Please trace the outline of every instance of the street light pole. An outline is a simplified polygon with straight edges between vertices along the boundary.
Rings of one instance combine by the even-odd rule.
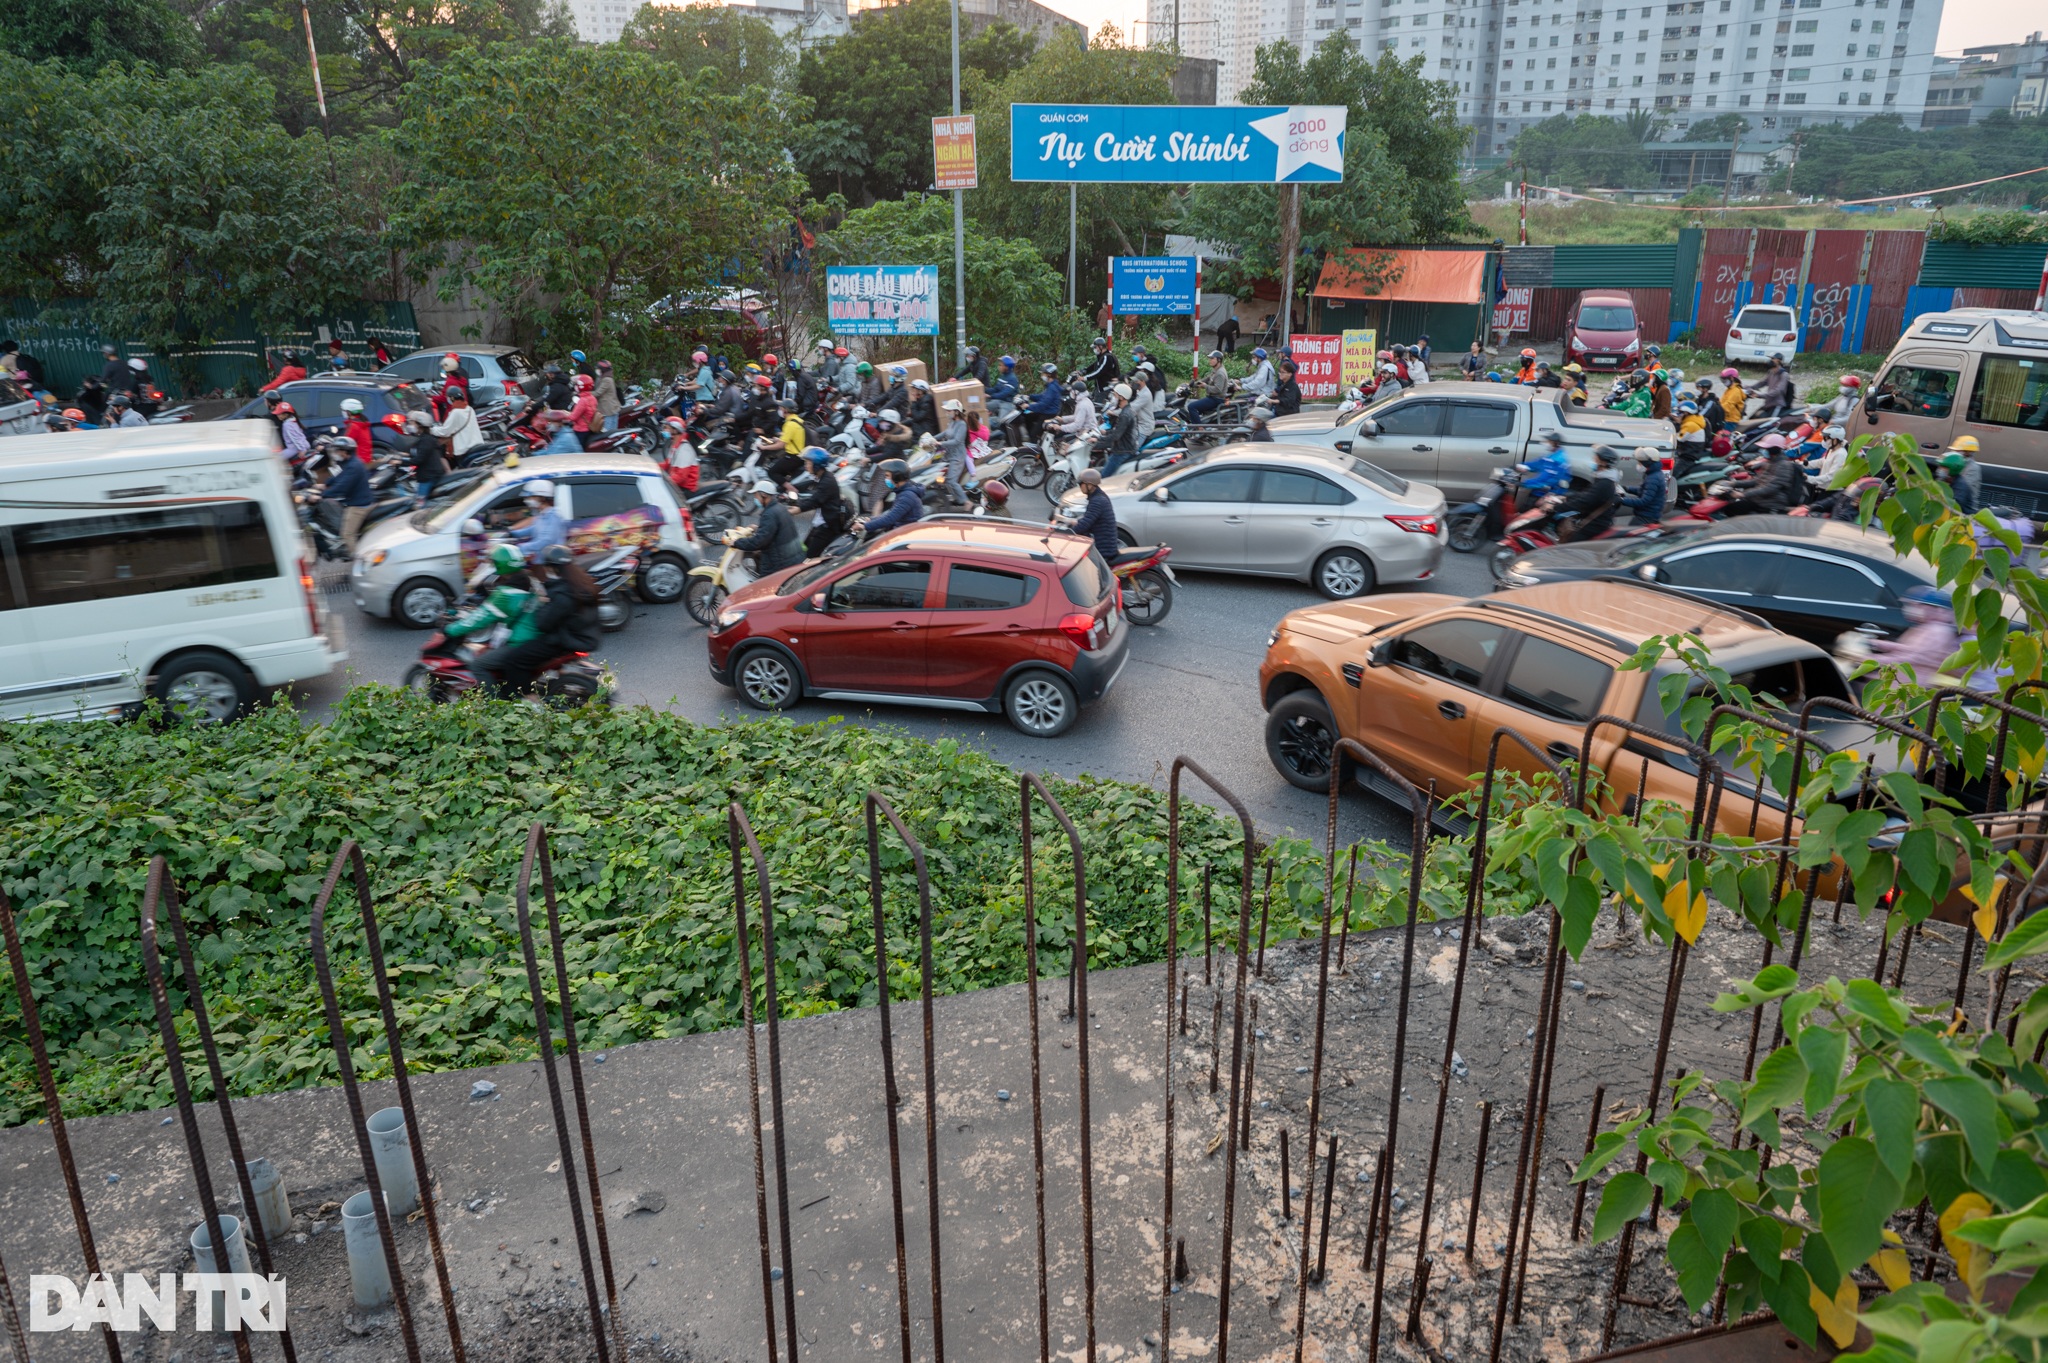
[[[953,214],[955,257],[956,371],[966,366],[966,334],[964,280],[964,191],[956,188],[953,192]],[[961,112],[960,73],[960,17],[959,0],[953,0],[951,7],[951,107],[953,116],[957,119]]]

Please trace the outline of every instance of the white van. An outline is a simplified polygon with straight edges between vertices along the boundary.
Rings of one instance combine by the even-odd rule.
[[[25,436],[0,442],[0,719],[117,717],[132,714],[149,695],[197,720],[230,720],[258,697],[259,689],[327,674],[346,659],[337,621],[322,607],[307,565],[311,561],[282,462],[263,423],[231,422]]]
[[[1799,321],[1793,308],[1785,304],[1754,303],[1744,306],[1731,322],[1724,346],[1724,358],[1732,366],[1740,362],[1765,363],[1774,357],[1789,365],[1799,351]]]

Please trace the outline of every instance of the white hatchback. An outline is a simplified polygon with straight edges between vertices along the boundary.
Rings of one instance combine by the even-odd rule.
[[[1752,304],[1743,307],[1731,322],[1724,349],[1726,361],[1731,364],[1742,362],[1765,363],[1774,357],[1788,364],[1799,351],[1799,328],[1797,314],[1790,306],[1781,304]]]

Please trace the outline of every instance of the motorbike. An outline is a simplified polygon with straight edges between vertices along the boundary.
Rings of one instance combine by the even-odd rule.
[[[1093,465],[1093,451],[1099,433],[1087,432],[1077,436],[1056,452],[1046,465],[1047,470],[1042,480],[1046,496],[1050,499],[1058,501],[1078,484],[1079,473]],[[1020,455],[1017,466],[1021,469],[1023,460]]]
[[[1152,626],[1162,623],[1173,608],[1176,576],[1166,561],[1172,553],[1171,547],[1163,544],[1124,548],[1108,565],[1119,583],[1120,605],[1132,625]],[[1074,489],[1061,498],[1055,511],[1055,521],[1069,527],[1086,504],[1086,496]]]
[[[715,623],[726,599],[733,592],[755,580],[757,576],[748,564],[746,552],[725,544],[717,562],[692,568],[684,596],[685,608],[693,620],[708,627]]]
[[[443,631],[435,631],[426,639],[417,662],[405,674],[403,686],[438,703],[449,703],[487,683],[487,678],[476,663],[486,646],[466,640],[450,640]],[[542,703],[565,708],[597,701],[611,703],[600,670],[588,661],[589,653],[576,650],[549,661],[540,671],[528,694]]]
[[[1542,498],[1521,515],[1508,522],[1489,562],[1495,582],[1503,582],[1513,563],[1527,553],[1563,542],[1562,529],[1554,518],[1563,497],[1555,494]],[[1620,538],[1631,534],[1657,532],[1658,527],[1632,527],[1627,529],[1614,525],[1590,539],[1596,540]]]
[[[1448,516],[1448,545],[1458,553],[1472,553],[1486,542],[1499,539],[1504,531],[1506,518],[1514,503],[1514,495],[1522,480],[1519,470],[1509,466],[1494,469],[1489,482],[1476,498],[1453,509]]]
[[[321,499],[316,492],[300,491],[292,495],[301,524],[309,534],[319,559],[346,562],[349,558],[341,534],[341,506]]]
[[[624,629],[631,619],[634,599],[633,588],[639,565],[638,551],[634,547],[625,546],[610,551],[583,565],[599,588],[598,622],[602,631],[613,634]]]

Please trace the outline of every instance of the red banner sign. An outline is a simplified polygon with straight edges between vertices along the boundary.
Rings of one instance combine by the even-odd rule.
[[[941,191],[975,189],[978,182],[976,154],[975,118],[972,114],[932,118],[935,177],[934,186]]]
[[[1297,380],[1304,398],[1310,399],[1335,397],[1339,391],[1339,374],[1342,350],[1342,337],[1338,335],[1294,335],[1290,343],[1297,370]]]
[[[1510,287],[1505,290],[1505,296],[1496,303],[1493,310],[1492,327],[1495,332],[1503,335],[1529,332],[1531,324],[1533,287]]]

